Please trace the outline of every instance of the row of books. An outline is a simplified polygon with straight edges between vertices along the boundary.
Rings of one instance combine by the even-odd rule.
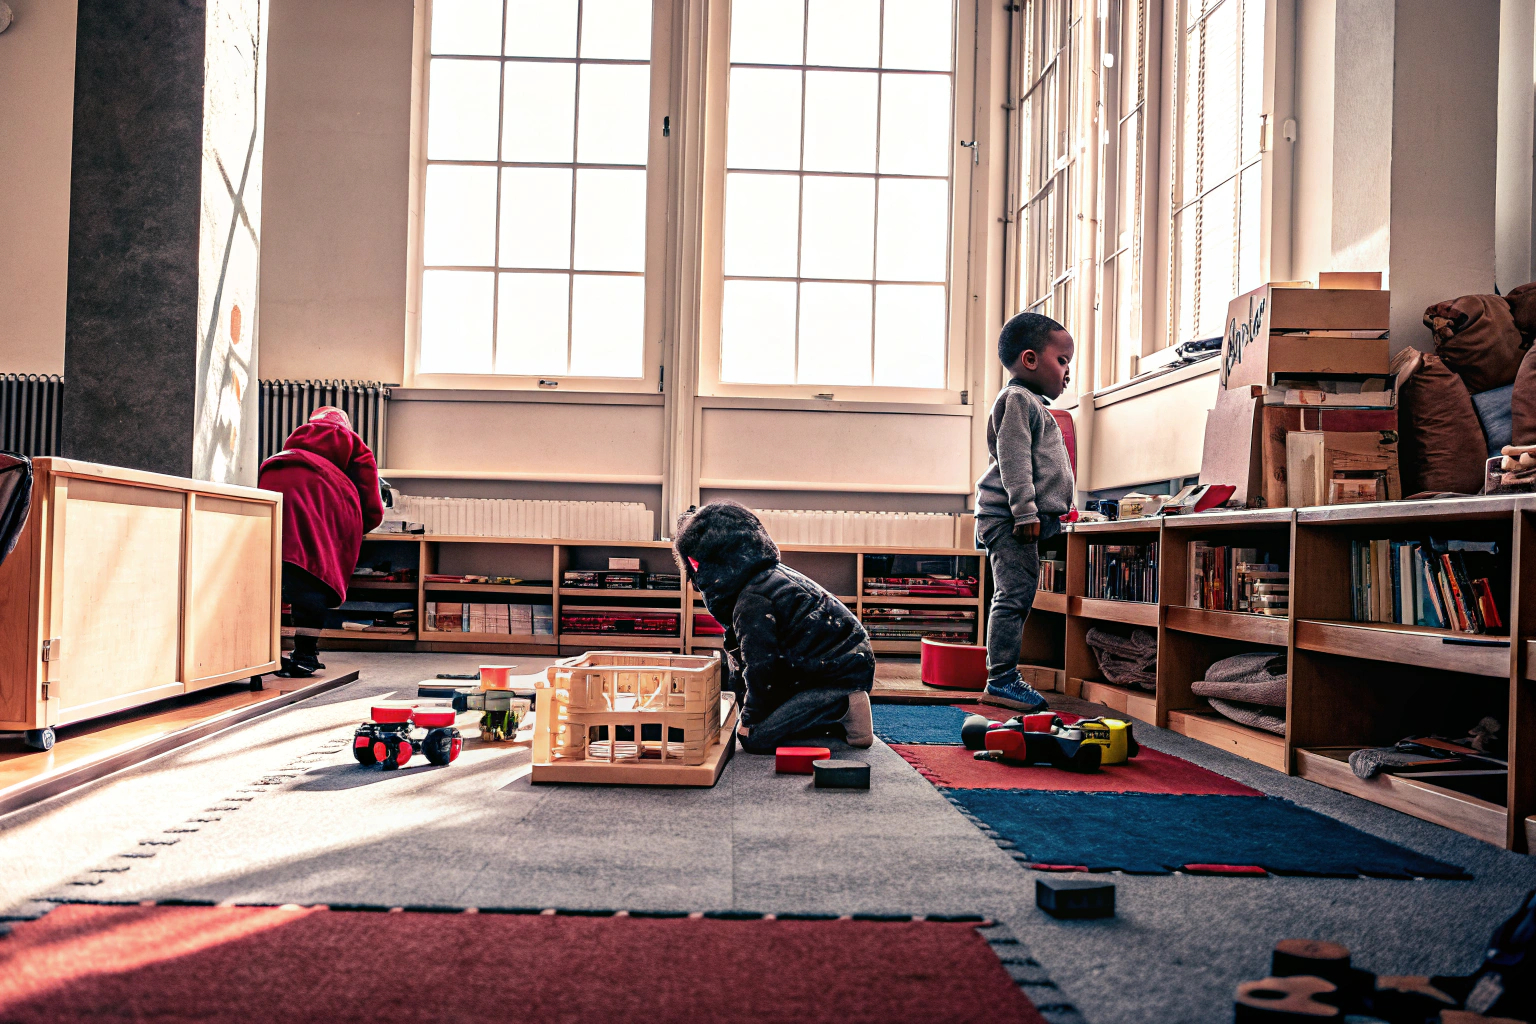
[[[936,575],[865,577],[863,581],[863,592],[865,596],[924,596],[947,597],[976,597],[978,581],[975,577],[960,577]]]
[[[726,627],[708,613],[695,612],[693,619],[693,635],[698,636],[724,636]]]
[[[385,510],[385,523],[377,533],[402,532],[397,528],[390,531],[387,524],[404,522],[422,525],[427,535],[501,537],[539,539],[583,539],[633,541],[649,541],[655,538],[655,513],[640,502],[592,502],[534,499],[496,499],[414,496],[392,491],[392,506]]]
[[[965,514],[902,512],[886,512],[762,509],[755,512],[772,538],[780,544],[859,545],[954,548],[959,546],[970,547],[973,543],[973,517]]]
[[[527,581],[520,577],[499,575],[455,574],[429,573],[424,576],[425,583],[518,585],[526,583],[531,586],[548,585],[548,581]]]
[[[1507,590],[1507,568],[1498,562],[1498,545],[1492,541],[1440,540],[1431,538],[1419,542],[1381,539],[1351,542],[1352,617],[1355,621],[1384,622],[1442,628],[1469,634],[1507,634],[1507,619],[1496,595]]]
[[[405,634],[414,630],[416,625],[416,610],[413,603],[401,602],[378,602],[355,600],[349,600],[327,614],[326,628],[358,632],[396,634]]]
[[[1040,564],[1038,584],[1037,588],[1039,592],[1054,593],[1065,593],[1066,573],[1066,565],[1064,560],[1058,559],[1041,559]]]
[[[560,620],[561,633],[578,634],[625,634],[679,637],[680,621],[679,613],[598,609],[562,609]]]
[[[359,566],[353,571],[351,582],[355,584],[362,584],[372,582],[410,582],[415,580],[415,573],[413,569],[407,568],[396,569]]]
[[[1243,612],[1285,617],[1289,610],[1289,572],[1281,564],[1285,559],[1258,548],[1229,546],[1197,541],[1190,544],[1187,553],[1188,587],[1186,601],[1187,607]]]
[[[642,590],[680,590],[682,577],[677,573],[652,573],[630,570],[567,570],[562,573],[561,587],[570,588]]]
[[[512,604],[465,602],[433,602],[426,602],[424,631],[431,632],[489,633],[516,635],[554,635],[553,606],[548,604]]]
[[[1154,541],[1142,544],[1088,544],[1087,549],[1085,597],[1138,602],[1158,602],[1158,543]]]
[[[881,640],[919,640],[924,637],[957,642],[970,642],[975,636],[976,613],[970,610],[881,608],[877,610],[866,610],[862,617],[862,621],[871,638]]]

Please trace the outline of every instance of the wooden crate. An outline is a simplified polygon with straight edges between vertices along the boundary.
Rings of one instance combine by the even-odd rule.
[[[1388,373],[1388,339],[1289,335],[1280,332],[1385,332],[1389,326],[1389,292],[1351,289],[1296,289],[1265,285],[1230,300],[1221,358],[1222,387],[1229,388],[1247,385],[1269,386],[1272,373]]]
[[[578,763],[604,767],[694,767],[704,765],[720,742],[723,721],[733,705],[721,699],[720,658],[627,652],[598,651],[558,662],[547,670],[545,685],[540,687],[535,719],[533,756],[535,781],[554,781],[539,768]],[[632,730],[628,739],[618,739],[619,728]]]

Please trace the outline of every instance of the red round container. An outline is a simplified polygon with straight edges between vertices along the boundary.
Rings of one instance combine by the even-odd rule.
[[[483,665],[479,667],[482,690],[503,689],[511,689],[510,677],[515,665]]]
[[[830,748],[805,746],[799,747],[786,746],[777,748],[775,752],[777,773],[814,775],[813,761],[831,758]]]
[[[414,716],[414,721],[417,726],[425,728],[448,727],[454,724],[456,714],[452,708],[425,707],[416,709]]]
[[[370,714],[373,721],[380,724],[402,723],[411,721],[415,708],[408,704],[391,704],[372,705]]]
[[[947,643],[924,638],[921,642],[920,669],[921,681],[929,686],[971,691],[984,690],[987,682],[986,650],[984,646]]]

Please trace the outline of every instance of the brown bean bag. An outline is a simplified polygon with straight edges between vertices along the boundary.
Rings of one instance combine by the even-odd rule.
[[[1529,283],[1514,288],[1506,296],[1516,328],[1519,330],[1527,346],[1536,338],[1536,283]]]
[[[1471,394],[1509,385],[1517,374],[1527,341],[1516,327],[1509,302],[1499,295],[1470,295],[1433,305],[1425,311],[1424,323],[1435,334],[1437,353],[1446,366],[1461,376]]]
[[[1512,389],[1511,414],[1512,425],[1511,444],[1517,446],[1536,445],[1536,349],[1530,349],[1522,361]]]
[[[1399,410],[1399,456],[1404,495],[1430,491],[1477,494],[1483,486],[1487,446],[1466,384],[1435,355],[1406,348],[1393,358],[1392,369],[1396,375]]]

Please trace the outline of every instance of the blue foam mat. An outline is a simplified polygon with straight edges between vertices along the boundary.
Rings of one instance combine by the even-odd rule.
[[[875,734],[888,744],[941,744],[956,745],[961,742],[961,725],[969,713],[948,705],[907,705],[879,704],[872,707]]]
[[[1468,879],[1465,869],[1434,860],[1283,799],[1226,796],[957,789],[944,791],[948,799],[1012,845],[1015,857],[1028,863],[1083,866],[1092,871],[1119,870],[1132,873],[1163,874],[1194,864],[1259,866],[1273,873],[1315,876]]]

